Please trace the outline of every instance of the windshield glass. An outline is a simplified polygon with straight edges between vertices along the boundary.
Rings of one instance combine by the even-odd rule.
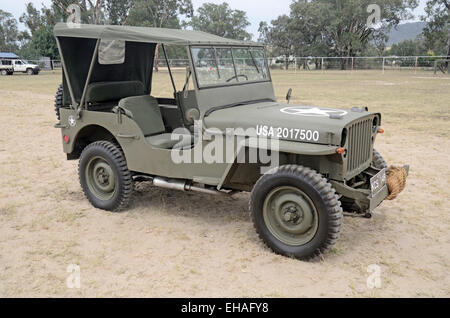
[[[199,87],[218,86],[231,85],[241,83],[266,81],[270,81],[269,72],[265,60],[264,49],[257,47],[244,48],[216,47],[195,47],[191,49]]]

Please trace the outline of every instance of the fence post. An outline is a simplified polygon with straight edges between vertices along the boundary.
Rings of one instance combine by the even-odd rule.
[[[352,57],[352,73],[354,70],[354,57]]]
[[[415,74],[417,74],[418,61],[418,57],[416,55],[415,62]]]
[[[323,73],[324,71],[324,59],[322,56],[321,63],[321,69]]]
[[[382,72],[384,75],[385,71],[385,57],[383,57],[382,68]]]

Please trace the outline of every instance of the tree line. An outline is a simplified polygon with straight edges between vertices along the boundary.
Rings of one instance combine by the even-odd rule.
[[[450,0],[428,0],[424,15],[420,18],[428,23],[424,31],[416,40],[408,40],[394,45],[390,48],[386,47],[390,30],[398,26],[400,22],[412,18],[412,10],[418,6],[418,1],[414,0],[301,0],[292,2],[290,9],[290,14],[280,16],[269,24],[261,21],[259,28],[260,35],[259,40],[272,47],[272,56],[283,55],[288,69],[290,56],[350,57],[347,59],[341,59],[341,67],[345,68],[347,63],[351,63],[351,57],[364,56],[402,55],[446,55],[450,57]],[[377,12],[372,5],[377,5],[379,9],[379,21],[371,21],[371,14]],[[316,63],[321,63],[319,58]]]
[[[284,56],[288,68],[290,56],[328,56],[347,57],[385,55],[450,55],[450,0],[427,0],[425,15],[420,18],[428,23],[423,32],[417,39],[395,44],[389,50],[386,46],[390,29],[395,27],[402,21],[412,18],[412,10],[418,6],[418,0],[298,0],[292,2],[289,14],[280,16],[270,22],[260,22],[258,40],[267,45],[272,56]],[[81,10],[81,22],[86,23],[175,28],[187,28],[206,32],[229,38],[243,40],[252,40],[252,35],[245,30],[250,24],[246,12],[232,9],[226,2],[221,4],[205,3],[195,11],[191,0],[53,0],[50,5],[37,9],[32,2],[26,4],[24,13],[18,19],[27,29],[19,32],[18,21],[9,13],[0,9],[0,51],[16,52],[25,58],[33,58],[45,56],[55,59],[59,58],[55,40],[53,36],[53,27],[57,22],[66,21],[69,15],[67,9],[72,4],[77,4]],[[184,50],[172,50],[172,54],[180,58],[184,57]],[[344,58],[342,64],[343,69],[347,62]],[[380,20],[376,19],[378,12]]]
[[[192,0],[53,0],[48,7],[44,5],[39,9],[31,2],[26,4],[24,13],[20,16],[19,21],[25,25],[26,30],[19,31],[18,22],[10,13],[0,9],[0,51],[16,52],[25,58],[36,58],[40,56],[45,56],[55,59],[59,58],[57,47],[53,34],[53,28],[56,23],[66,21],[69,15],[68,9],[71,4],[77,4],[81,10],[81,23],[122,25],[180,29],[189,28],[210,33],[229,38],[243,40],[251,40],[252,36],[245,30],[250,24],[244,11],[231,9],[227,3],[218,4],[206,3],[194,12]],[[184,50],[175,51],[174,54],[182,58],[185,54]]]

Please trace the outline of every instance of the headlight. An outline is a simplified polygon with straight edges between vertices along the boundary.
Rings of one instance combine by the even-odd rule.
[[[376,133],[378,128],[379,122],[378,116],[375,116],[373,120],[373,133]]]
[[[341,145],[341,147],[344,147],[346,142],[347,134],[347,130],[345,127],[342,132]]]

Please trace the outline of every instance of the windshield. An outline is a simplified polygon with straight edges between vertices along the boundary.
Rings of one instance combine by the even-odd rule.
[[[237,47],[192,47],[192,54],[198,83],[199,87],[221,86],[254,82],[269,81],[270,77],[265,58],[264,49],[259,47],[249,47],[245,48]]]

